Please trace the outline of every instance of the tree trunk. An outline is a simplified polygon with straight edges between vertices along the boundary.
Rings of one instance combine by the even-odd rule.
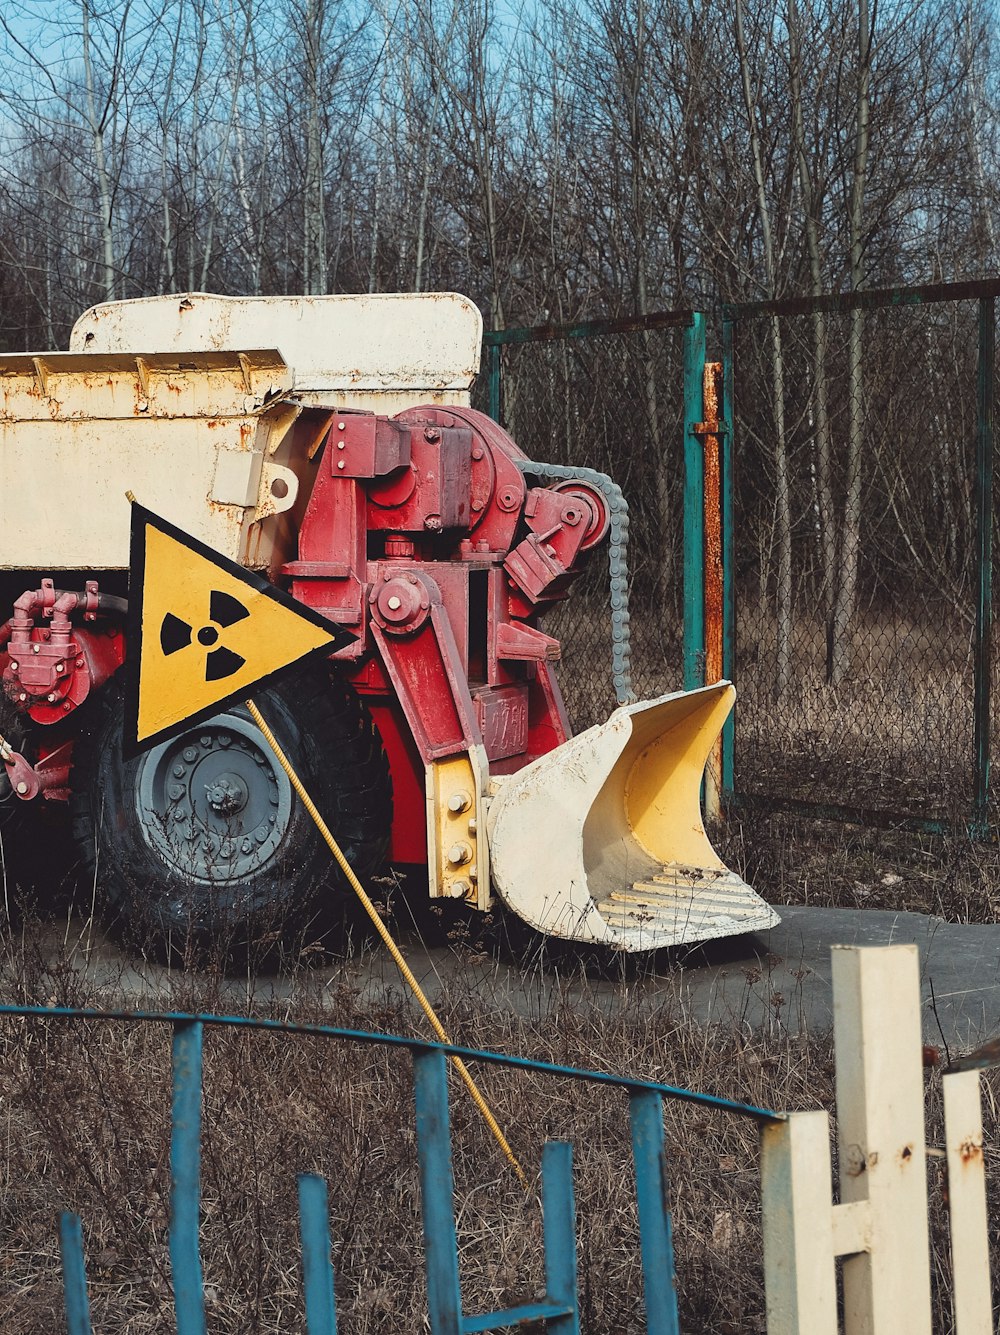
[[[84,70],[88,127],[92,138],[99,202],[102,249],[102,291],[105,300],[114,300],[116,296],[116,278],[117,268],[114,245],[112,191],[107,164],[104,130],[105,120],[97,111],[90,36],[90,0],[81,0],[82,34],[82,58]]]
[[[662,537],[657,573],[657,597],[666,631],[673,625],[672,598],[674,579],[673,544],[670,537],[677,523],[674,505],[671,458],[664,439],[660,411],[657,372],[657,352],[661,341],[645,329],[642,333],[644,416],[654,475],[657,509]],[[646,74],[646,10],[644,0],[638,0],[636,16],[635,60],[627,88],[631,168],[631,204],[635,257],[635,307],[643,316],[649,311],[647,238],[648,204],[644,164],[645,100],[643,96],[643,84]]]
[[[775,515],[777,558],[775,589],[776,650],[773,690],[776,699],[786,691],[790,681],[793,626],[792,581],[791,506],[784,397],[785,373],[781,332],[778,316],[770,320],[771,402],[774,437]],[[743,0],[735,0],[735,31],[745,110],[750,138],[752,166],[756,190],[758,220],[761,230],[768,298],[775,299],[777,295],[777,279],[772,230],[755,102],[751,87],[743,18]]]
[[[303,46],[304,75],[306,87],[306,154],[304,192],[304,248],[303,263],[304,289],[307,295],[321,295],[327,292],[326,235],[323,138],[321,119],[321,84],[324,16],[324,0],[307,0],[304,17]]]
[[[820,600],[827,642],[831,640],[837,582],[837,536],[832,487],[832,438],[828,405],[827,380],[827,332],[825,314],[817,310],[812,315],[813,365],[812,403],[813,407],[813,505],[820,572]],[[799,14],[796,0],[788,0],[787,17],[789,52],[789,77],[796,164],[802,202],[812,295],[818,296],[823,289],[819,236],[820,192],[810,173],[805,144]]]
[[[828,659],[827,675],[830,684],[839,685],[851,667],[850,632],[856,609],[860,539],[862,469],[861,453],[866,424],[863,378],[863,310],[851,311],[848,344],[848,437],[847,482],[842,528],[839,569],[840,573]],[[871,35],[868,0],[859,0],[859,56],[855,151],[849,212],[851,291],[860,291],[864,281],[864,197],[868,163],[871,63]]]

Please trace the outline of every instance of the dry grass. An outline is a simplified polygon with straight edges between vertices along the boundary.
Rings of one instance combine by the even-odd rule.
[[[311,1039],[213,1032],[206,1037],[203,1246],[211,1333],[302,1332],[295,1189],[297,1171],[318,1171],[329,1181],[341,1330],[351,1335],[427,1330],[409,1064],[405,1057]],[[60,1024],[0,1021],[0,1112],[3,1132],[0,1255],[0,1329],[20,1335],[47,1335],[61,1328],[56,1220],[60,1208],[83,1215],[95,1327],[107,1335],[173,1331],[167,1254],[169,1033],[153,1026]],[[623,981],[613,1004],[578,989],[535,1019],[522,1018],[480,988],[452,986],[439,1009],[459,1042],[647,1077],[776,1108],[833,1106],[832,1044],[826,1034],[788,1034],[777,1015],[762,1035],[731,1023],[707,1028]],[[722,852],[771,902],[919,911],[966,923],[1000,919],[1000,851],[992,844],[774,816],[734,818],[716,840]],[[642,1332],[641,1285],[625,1097],[609,1090],[489,1069],[481,1080],[518,1153],[534,1174],[545,1137],[568,1137],[575,1144],[583,1327],[591,1335]],[[756,1134],[751,1123],[668,1104],[666,1115],[682,1324],[688,1335],[764,1330]],[[873,683],[832,695],[809,668],[758,756],[757,785],[841,773],[831,793],[850,801],[850,761],[874,796],[904,792],[918,812],[933,723],[947,713],[963,746],[968,719],[958,670],[936,683],[899,655],[876,663],[883,681],[904,681],[896,698],[904,747],[889,756],[863,719],[873,711],[891,722],[885,693]],[[538,1197],[524,1199],[468,1101],[456,1093],[453,1109],[457,1198],[466,1310],[513,1302],[538,1290],[542,1276]],[[114,993],[98,992],[29,927],[0,938],[4,1000],[83,1005],[116,1001]],[[398,994],[363,998],[349,977],[319,996],[307,970],[296,971],[294,997],[279,1016],[408,1033],[424,1032]],[[160,1007],[232,1011],[219,977],[180,975]],[[946,1293],[949,1271],[939,1159],[930,1161],[936,1293]],[[940,1079],[930,1070],[928,1135],[941,1140]],[[987,1146],[997,1143],[1000,1113],[991,1093],[985,1108]],[[656,636],[644,625],[635,640],[652,663]],[[952,1330],[946,1302],[939,1301],[935,1330]],[[934,793],[947,792],[947,766],[932,776]],[[248,1011],[277,1014],[251,999]],[[754,708],[768,708],[763,683]]]
[[[977,841],[960,832],[948,836],[926,835],[898,829],[876,829],[787,815],[742,812],[715,834],[716,846],[729,865],[741,871],[765,899],[774,904],[801,904],[824,908],[868,909],[924,913],[957,923],[994,923],[1000,921],[1000,849],[994,841]]]
[[[736,756],[736,791],[766,803],[786,798],[817,805],[828,803],[885,813],[885,828],[871,828],[772,812],[737,810],[715,838],[720,851],[771,903],[924,912],[955,922],[1000,922],[1000,849],[995,838],[973,841],[965,833],[972,813],[973,678],[969,629],[954,612],[926,625],[890,611],[859,616],[854,633],[852,674],[839,688],[824,681],[825,636],[821,625],[802,616],[796,621],[792,681],[778,699],[774,693],[773,612],[746,599],[740,608]],[[607,613],[597,589],[588,600],[572,599],[552,616],[549,627],[566,638],[561,676],[570,713],[579,727],[604,718],[614,702],[610,692]],[[634,615],[632,627],[633,677],[639,694],[649,697],[679,684],[680,632],[667,613],[664,626],[656,615]],[[955,833],[933,837],[900,828],[906,817],[944,822]],[[994,738],[994,754],[1000,754],[1000,723]]]
[[[203,1254],[212,1333],[303,1332],[294,1175],[315,1170],[329,1181],[341,1330],[350,1335],[427,1330],[409,1061],[404,1055],[311,1038],[209,1030],[205,1058]],[[172,1331],[167,1251],[169,1031],[160,1026],[4,1020],[0,1025],[0,1102],[3,1118],[3,1230],[0,1254],[0,1328],[21,1335],[48,1335],[61,1327],[56,1222],[59,1209],[78,1209],[84,1219],[94,1324],[105,1335]],[[466,1097],[453,1090],[456,1191],[466,1311],[514,1302],[539,1292],[542,1276],[536,1170],[545,1137],[567,1137],[575,1144],[583,1328],[592,1335],[642,1332],[641,1280],[625,1098],[614,1090],[489,1068],[479,1073],[487,1095],[533,1179],[536,1191],[526,1200]],[[775,1022],[764,1036],[731,1025],[703,1028],[623,982],[612,1005],[576,980],[548,1013],[526,1020],[479,990],[452,986],[439,1009],[459,1041],[553,1061],[624,1072],[778,1108],[832,1107],[834,1067],[827,1035],[790,1034]],[[750,1121],[668,1102],[666,1124],[683,1330],[721,1335],[764,1331],[756,1128]],[[305,971],[296,976],[295,1000],[280,1008],[250,1005],[256,1013],[407,1033],[422,1033],[410,1007],[395,992],[366,1003],[347,981],[321,997]],[[3,943],[4,996],[25,1002],[107,1004],[114,997],[85,983],[66,960],[44,963],[29,932]],[[171,996],[156,998],[160,1007],[232,1009],[217,980],[180,975]],[[936,1281],[946,1285],[948,1270],[937,1160],[932,1161]],[[930,1138],[940,1140],[939,1076],[931,1070]],[[998,1111],[987,1101],[987,1145],[996,1140]],[[951,1329],[943,1310],[934,1329]]]
[[[795,620],[788,683],[776,692],[776,629],[772,607],[744,598],[737,621],[735,680],[737,686],[735,770],[737,791],[773,800],[785,799],[873,809],[891,814],[963,824],[970,819],[973,778],[974,662],[970,628],[953,609],[917,622],[891,609],[858,614],[852,630],[849,671],[838,686],[826,682],[826,630],[816,618],[801,613]],[[615,704],[610,675],[610,616],[600,568],[587,572],[587,586],[550,615],[545,625],[564,644],[559,676],[570,716],[576,730],[604,720]],[[681,687],[681,628],[673,609],[636,601],[631,620],[632,685],[640,699]],[[994,750],[1000,743],[1000,722],[994,729]]]
[[[838,686],[826,682],[826,629],[816,618],[799,615],[791,645],[790,680],[781,692],[775,690],[777,632],[772,609],[748,599],[742,604],[737,624],[737,787],[753,794],[863,807],[927,818],[968,821],[972,797],[974,662],[970,627],[953,608],[917,621],[891,608],[860,613],[852,626],[848,671]]]

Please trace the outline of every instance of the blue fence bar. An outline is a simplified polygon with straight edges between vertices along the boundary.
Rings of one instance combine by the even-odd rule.
[[[568,1309],[564,1314],[550,1317],[547,1328],[552,1335],[580,1335],[577,1274],[575,1203],[572,1175],[572,1146],[567,1141],[549,1141],[543,1147],[542,1168],[542,1194],[546,1284],[547,1298],[554,1307],[563,1306]]]
[[[630,1095],[630,1120],[636,1181],[648,1335],[680,1335],[670,1215],[667,1206],[667,1180],[665,1165],[662,1098],[658,1092],[647,1090],[633,1090]]]
[[[171,1208],[169,1243],[178,1335],[206,1335],[202,1270],[199,1245],[200,1187],[200,1157],[203,1025],[199,1019],[182,1019],[175,1022],[172,1053]]]
[[[68,1335],[92,1335],[86,1279],[81,1220],[78,1214],[63,1212],[60,1216],[59,1230],[63,1280],[64,1303],[66,1315]]]
[[[369,1032],[231,1016],[152,1012],[130,1012],[2,1005],[0,1016],[167,1023],[173,1026],[170,1250],[178,1335],[206,1335],[199,1233],[203,1030],[206,1025],[326,1037],[409,1050],[413,1055],[415,1107],[431,1335],[472,1335],[540,1322],[551,1335],[580,1335],[572,1149],[568,1142],[546,1142],[541,1163],[545,1284],[543,1300],[467,1317],[463,1312],[455,1216],[446,1064],[450,1055],[616,1087],[629,1093],[648,1332],[652,1335],[676,1335],[678,1324],[663,1139],[663,1098],[671,1097],[766,1122],[784,1120],[783,1114],[681,1088],[480,1050]],[[327,1185],[316,1175],[299,1176],[299,1208],[307,1335],[337,1335]],[[91,1335],[81,1224],[77,1215],[64,1214],[59,1221],[68,1335]]]
[[[337,1335],[333,1268],[331,1258],[331,1247],[327,1185],[321,1177],[311,1174],[300,1174],[298,1178],[299,1207],[304,1297],[308,1335]]]
[[[579,1335],[576,1277],[574,1209],[571,1175],[571,1147],[562,1143],[546,1144],[543,1154],[543,1220],[547,1293],[543,1301],[471,1316],[463,1316],[454,1211],[446,1058],[438,1048],[414,1052],[414,1089],[430,1324],[434,1335],[472,1335],[544,1320],[552,1335]]]
[[[626,1090],[652,1090],[677,1101],[688,1102],[764,1122],[786,1120],[785,1114],[698,1091],[611,1073],[567,1066],[485,1050],[410,1038],[398,1035],[346,1029],[332,1026],[303,1024],[241,1016],[220,1016],[207,1013],[124,1011],[83,1008],[0,1005],[0,1015],[128,1022],[145,1021],[166,1023],[172,1025],[195,1021],[204,1026],[215,1026],[334,1038],[354,1042],[416,1051],[435,1050],[473,1061],[606,1085]]]
[[[423,1050],[414,1053],[414,1084],[418,1154],[421,1188],[429,1315],[434,1335],[462,1335],[462,1316],[456,1230],[455,1230],[446,1062],[444,1053],[439,1050]]]

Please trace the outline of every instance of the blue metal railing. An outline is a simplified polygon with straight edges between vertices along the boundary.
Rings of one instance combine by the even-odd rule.
[[[413,1060],[415,1108],[430,1326],[433,1335],[463,1335],[504,1329],[522,1322],[543,1321],[551,1335],[580,1335],[571,1144],[559,1140],[545,1143],[541,1164],[545,1290],[542,1300],[503,1310],[466,1316],[462,1305],[455,1217],[446,1059],[454,1057],[621,1088],[628,1094],[648,1335],[677,1335],[679,1328],[663,1127],[663,1098],[677,1099],[765,1122],[784,1120],[780,1113],[673,1086],[482,1050],[363,1031],[234,1016],[1,1005],[0,1015],[72,1020],[157,1022],[172,1025],[171,1183],[169,1241],[177,1335],[205,1335],[206,1324],[199,1237],[203,1036],[206,1025],[318,1036],[410,1051]],[[303,1174],[297,1179],[307,1335],[336,1335],[336,1311],[326,1182],[315,1175]],[[64,1212],[59,1219],[65,1309],[69,1335],[91,1335],[82,1226],[80,1216]]]

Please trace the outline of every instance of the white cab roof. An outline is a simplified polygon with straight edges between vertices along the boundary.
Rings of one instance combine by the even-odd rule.
[[[483,323],[479,310],[469,299],[455,293],[339,295],[311,297],[230,297],[199,293],[186,293],[105,303],[90,308],[77,320],[70,338],[71,352],[169,353],[277,348],[292,370],[296,391],[468,391],[479,368]]]

